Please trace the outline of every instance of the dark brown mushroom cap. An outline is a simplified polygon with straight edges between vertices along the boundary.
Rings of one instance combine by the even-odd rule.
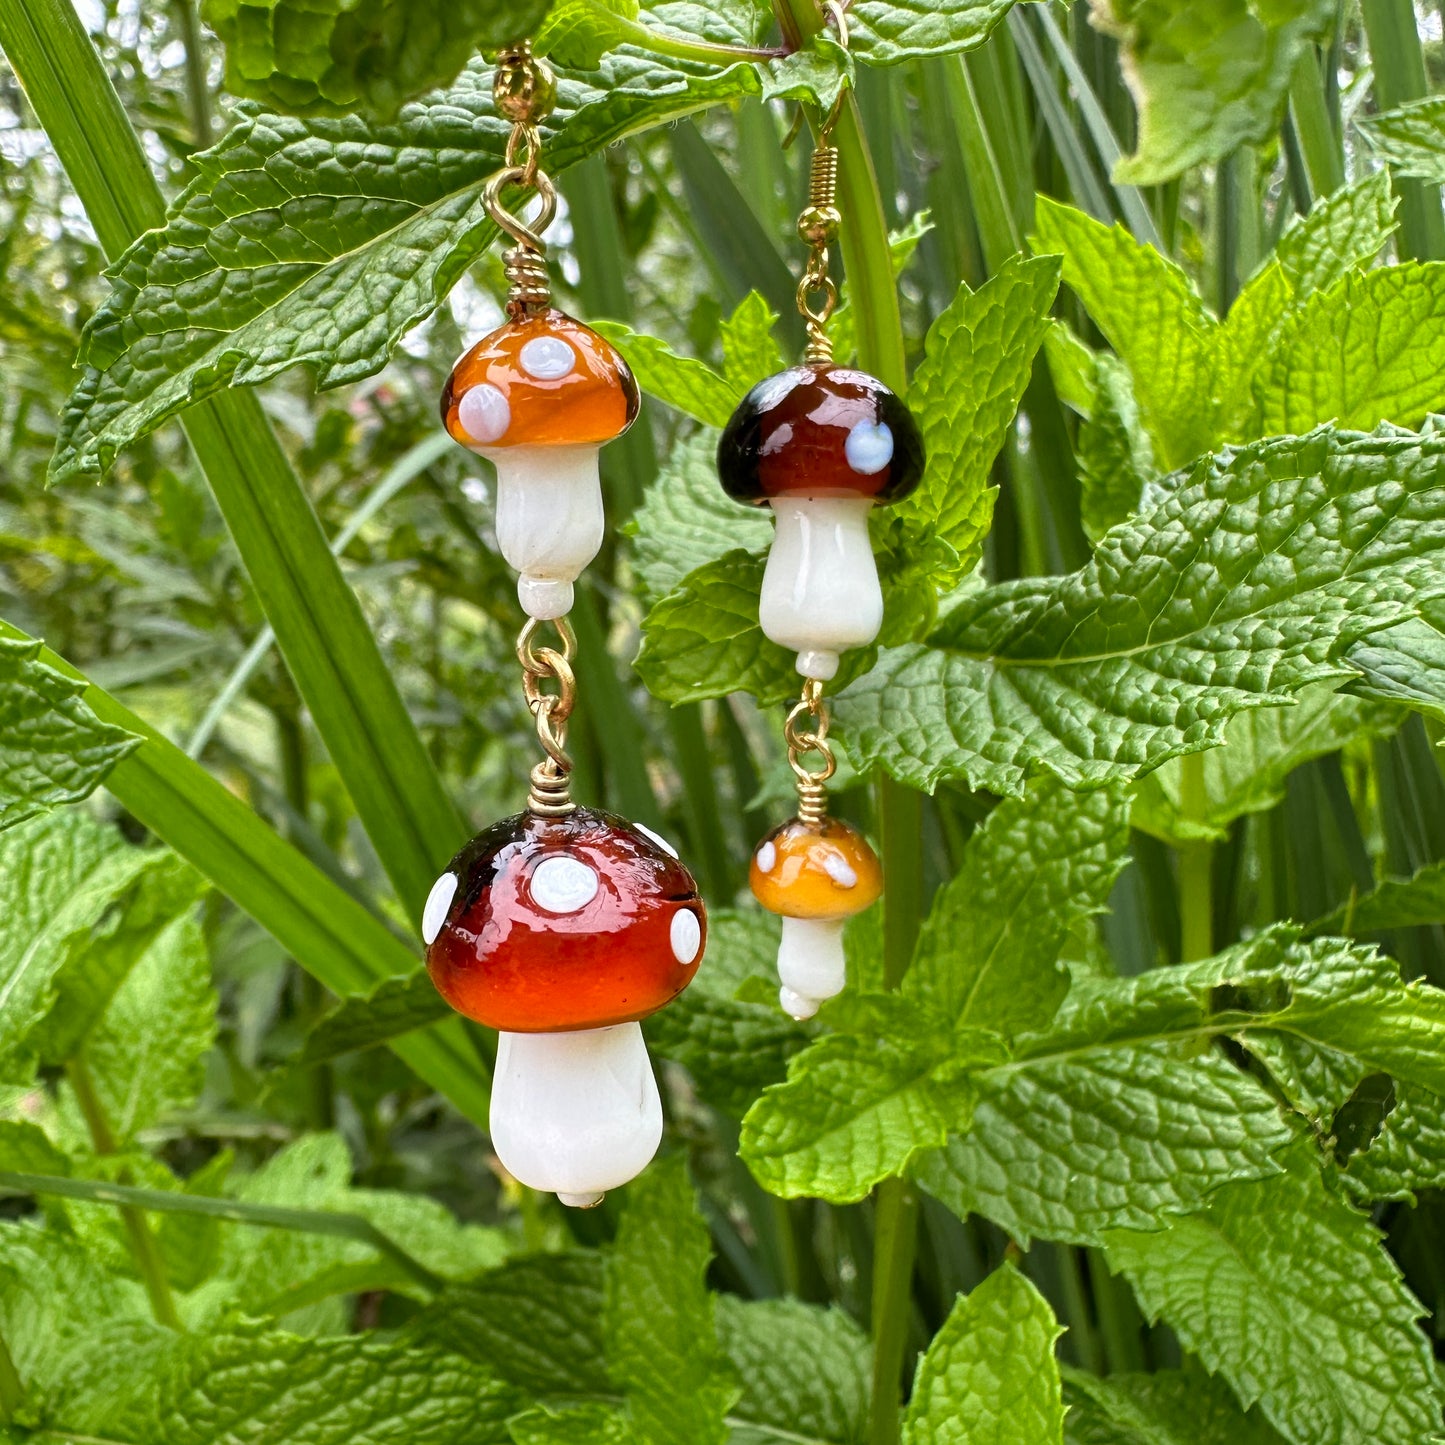
[[[917,425],[905,403],[880,380],[862,371],[825,363],[795,367],[759,382],[741,402],[724,431],[717,452],[722,489],[735,500],[758,506],[778,497],[865,497],[879,504],[896,502],[914,490],[924,474],[924,445]]]

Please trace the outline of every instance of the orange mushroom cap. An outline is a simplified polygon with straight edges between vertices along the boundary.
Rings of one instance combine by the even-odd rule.
[[[638,414],[641,392],[622,355],[605,338],[555,308],[538,317],[509,322],[480,341],[454,367],[443,391],[440,411],[449,434],[461,444],[482,451],[516,446],[600,445],[624,433]]]
[[[865,910],[882,894],[882,872],[878,857],[862,834],[846,822],[831,818],[820,824],[808,824],[795,817],[771,831],[755,851],[750,866],[750,887],[761,904],[771,912],[790,918],[840,919]]]

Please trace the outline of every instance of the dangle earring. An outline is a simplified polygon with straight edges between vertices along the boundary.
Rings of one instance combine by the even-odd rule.
[[[589,1207],[645,1169],[662,1139],[662,1103],[638,1022],[679,995],[697,972],[706,939],[706,914],[693,877],[668,843],[642,826],[572,802],[566,736],[576,697],[573,632],[567,620],[575,580],[601,547],[604,523],[597,459],[600,445],[626,431],[638,411],[639,390],[624,360],[604,338],[552,307],[542,234],[555,213],[556,193],[541,165],[539,123],[553,108],[556,82],[526,44],[499,58],[494,89],[498,112],[514,123],[504,166],[483,192],[487,211],[514,243],[503,255],[510,285],[506,323],[471,349],[453,369],[442,397],[442,417],[452,438],[493,461],[497,472],[496,532],[503,555],[519,574],[518,596],[528,620],[516,645],[524,689],[544,757],[532,770],[526,810],[484,830],[460,851],[430,891],[422,922],[429,974],[441,994],[462,1015],[500,1031],[489,1121],[493,1148],[511,1176],[572,1206]],[[500,194],[509,183],[535,190],[541,209],[529,225],[503,208]],[[539,632],[550,622],[561,645],[539,645]]]
[[[924,450],[919,428],[901,398],[867,372],[836,365],[826,327],[838,298],[827,251],[842,221],[836,203],[838,152],[829,142],[837,106],[820,133],[812,164],[809,204],[799,217],[798,232],[811,251],[796,297],[809,336],[803,364],[759,382],[743,399],[721,436],[717,459],[722,488],[733,500],[772,508],[777,523],[761,589],[759,620],[766,637],[792,651],[804,681],[800,698],[788,715],[784,733],[799,800],[797,815],[766,835],[752,857],[749,884],[762,906],[783,917],[778,963],[781,1007],[803,1020],[845,987],[843,924],[877,900],[883,883],[879,859],[857,828],[828,816],[826,784],[835,771],[824,686],[836,674],[842,651],[871,643],[882,624],[883,600],[868,529],[872,507],[896,502],[916,488],[923,474]],[[830,6],[844,43],[846,30],[840,8]]]

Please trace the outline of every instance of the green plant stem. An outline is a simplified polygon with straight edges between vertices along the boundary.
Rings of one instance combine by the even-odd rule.
[[[120,1215],[132,1255],[145,1288],[157,1323],[177,1331],[183,1328],[175,1304],[157,1243],[144,1211],[133,1204],[120,1205]],[[117,1151],[117,1143],[83,1054],[78,1053],[66,1064],[66,1072],[98,1155],[114,1155]]]
[[[1292,74],[1289,95],[1295,130],[1314,199],[1318,200],[1330,194],[1345,182],[1339,138],[1331,121],[1326,102],[1318,57],[1313,47],[1306,47]]]
[[[171,9],[176,21],[185,53],[186,91],[192,129],[192,138],[197,149],[208,149],[213,142],[213,133],[206,57],[203,40],[193,0],[172,0]]]
[[[14,1419],[24,1401],[23,1385],[4,1337],[0,1334],[0,1425]]]
[[[1374,93],[1380,109],[1390,109],[1428,95],[1428,83],[1413,0],[1362,0],[1361,8],[1374,75]],[[1394,176],[1393,184],[1400,201],[1401,225],[1396,244],[1403,255],[1420,260],[1445,259],[1445,219],[1442,215],[1439,187],[1431,183]]]
[[[1181,961],[1187,962],[1210,957],[1213,953],[1213,844],[1205,838],[1182,843],[1179,850],[1179,900]],[[1181,813],[1189,821],[1202,825],[1207,817],[1207,793],[1202,753],[1192,753],[1181,758]]]
[[[621,41],[663,56],[713,65],[729,65],[745,61],[752,62],[780,59],[785,52],[777,49],[735,46],[699,40],[660,29],[623,16],[610,6],[595,0],[584,0],[587,5],[605,17],[605,25],[616,32]]]

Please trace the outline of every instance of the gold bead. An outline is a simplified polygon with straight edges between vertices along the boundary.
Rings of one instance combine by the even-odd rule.
[[[556,102],[556,75],[546,61],[532,55],[528,45],[499,55],[494,81],[494,103],[500,116],[518,125],[535,124],[552,113]]]
[[[836,238],[841,222],[841,214],[835,206],[814,206],[806,208],[799,216],[797,226],[799,236],[807,244],[815,247],[824,246]]]

